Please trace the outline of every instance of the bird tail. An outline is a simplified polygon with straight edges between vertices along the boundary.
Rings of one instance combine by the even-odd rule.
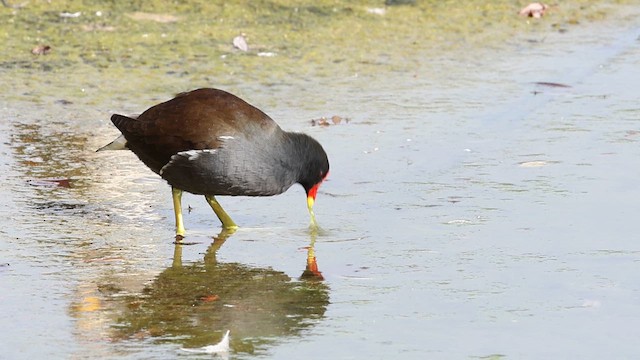
[[[110,143],[96,150],[96,152],[107,150],[128,150],[126,138],[121,133],[121,135]]]

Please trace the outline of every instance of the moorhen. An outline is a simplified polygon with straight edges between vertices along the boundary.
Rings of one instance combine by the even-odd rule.
[[[98,150],[131,149],[141,161],[171,185],[176,224],[176,236],[181,239],[185,233],[182,217],[181,198],[183,191],[203,195],[226,229],[234,229],[238,227],[215,199],[215,195],[248,196],[270,196],[282,193],[295,183],[301,184],[305,190],[312,223],[315,227],[315,216],[312,209],[319,186],[328,174],[329,166],[327,155],[319,143],[306,134],[283,131],[272,119],[260,110],[228,92],[211,88],[204,88],[178,94],[175,98],[151,107],[136,118],[115,114],[111,117],[111,121],[122,133],[116,140]]]

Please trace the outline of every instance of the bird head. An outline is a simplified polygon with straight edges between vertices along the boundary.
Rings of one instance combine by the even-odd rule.
[[[329,172],[329,164],[327,154],[319,143],[310,137],[306,136],[305,153],[306,160],[303,166],[298,182],[304,187],[307,197],[307,204],[313,226],[316,225],[315,216],[313,210],[313,208],[318,190],[321,184],[326,178]]]

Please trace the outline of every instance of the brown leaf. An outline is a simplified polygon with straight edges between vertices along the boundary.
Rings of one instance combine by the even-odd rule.
[[[207,302],[211,302],[219,300],[220,298],[219,296],[215,294],[211,294],[211,295],[204,296],[200,298],[201,301],[207,303]]]
[[[345,124],[350,122],[350,118],[345,118],[337,115],[333,115],[330,119],[323,117],[316,119],[312,119],[311,121],[311,125],[314,126],[323,126],[338,125],[344,122]]]

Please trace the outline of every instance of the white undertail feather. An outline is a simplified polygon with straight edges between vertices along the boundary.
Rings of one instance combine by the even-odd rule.
[[[121,135],[110,143],[102,147],[95,151],[114,150],[127,150],[126,144],[127,142],[124,136],[125,135]]]

